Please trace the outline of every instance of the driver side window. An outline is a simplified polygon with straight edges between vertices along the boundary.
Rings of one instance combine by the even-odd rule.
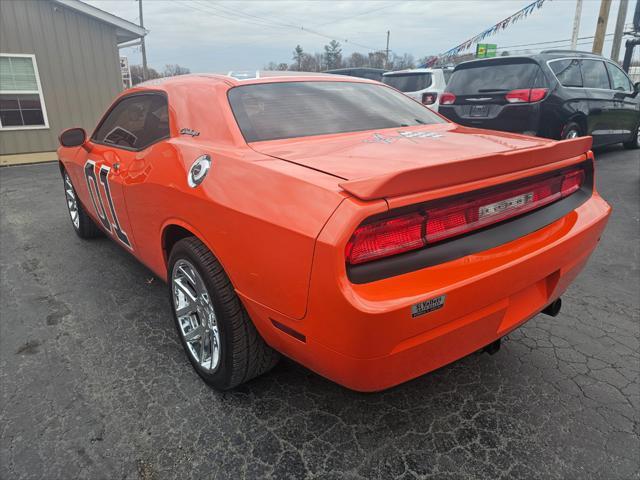
[[[93,136],[92,140],[98,143],[117,146],[121,148],[133,150],[140,150],[162,139],[169,137],[168,107],[166,97],[160,94],[135,94],[121,100],[110,112],[98,128]]]

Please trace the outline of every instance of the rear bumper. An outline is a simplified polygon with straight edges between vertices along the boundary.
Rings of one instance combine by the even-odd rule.
[[[594,191],[592,197],[578,208],[544,228],[509,243],[453,261],[390,278],[360,285],[350,283],[344,272],[344,262],[340,267],[335,261],[335,241],[327,228],[319,238],[315,256],[307,313],[303,320],[290,320],[245,298],[245,303],[258,328],[270,345],[313,370],[348,388],[361,391],[383,390],[424,374],[472,353],[503,336],[537,314],[562,294],[582,269],[599,241],[610,213],[610,206]],[[445,295],[445,304],[441,309],[413,318],[411,305]],[[302,334],[304,341],[273,327],[272,319]]]
[[[525,133],[529,135],[537,135],[540,129],[540,103],[532,104],[515,104],[503,106],[495,116],[481,117],[472,117],[462,113],[469,105],[445,105],[440,107],[439,113],[458,124],[471,127],[503,131],[515,133]]]

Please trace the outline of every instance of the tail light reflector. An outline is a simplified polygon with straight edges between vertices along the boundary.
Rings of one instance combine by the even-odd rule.
[[[345,254],[347,263],[354,265],[422,248],[449,238],[460,236],[502,221],[516,217],[566,197],[576,192],[585,181],[585,170],[580,167],[554,173],[546,176],[520,181],[508,186],[501,186],[480,192],[471,192],[457,197],[449,201],[439,201],[437,206],[423,208],[416,212],[363,224],[357,228],[346,246]]]
[[[426,243],[423,233],[424,216],[418,213],[414,213],[360,226],[354,233],[346,248],[346,256],[349,263],[353,264],[362,263],[397,254],[423,247]]]
[[[533,89],[523,89],[513,90],[509,92],[505,95],[505,99],[510,103],[527,103],[536,102],[542,100],[546,95],[549,89],[545,88],[535,88]]]
[[[426,92],[422,94],[422,104],[427,105],[431,105],[435,103],[437,101],[438,95],[436,92]]]
[[[456,99],[455,95],[449,92],[445,92],[441,95],[440,104],[445,105],[449,105],[454,103]]]

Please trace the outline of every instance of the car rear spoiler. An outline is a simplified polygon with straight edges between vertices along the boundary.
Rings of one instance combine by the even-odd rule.
[[[388,174],[342,182],[340,188],[362,200],[371,200],[421,192],[479,180],[529,169],[584,155],[591,149],[592,139],[590,136],[549,143],[542,146],[493,154],[457,159],[446,163],[403,170]]]

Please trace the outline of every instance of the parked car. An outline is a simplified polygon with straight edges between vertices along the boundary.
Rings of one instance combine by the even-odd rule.
[[[374,80],[378,81],[382,81],[382,75],[388,71],[384,69],[365,67],[354,67],[350,68],[344,68],[328,70],[323,73],[349,76]]]
[[[420,102],[435,111],[438,111],[440,103],[440,97],[444,91],[452,70],[439,68],[418,68],[416,69],[404,70],[385,73],[382,77],[383,83],[391,86]]]
[[[624,71],[615,63],[598,55],[573,51],[551,50],[537,55],[495,58],[470,61],[456,66],[441,102],[440,114],[462,125],[535,135],[555,139],[564,139],[591,135],[596,146],[622,142],[626,148],[632,149],[640,147],[640,99],[638,95],[638,84],[634,85]]]
[[[222,75],[188,75],[150,81],[124,91],[114,102],[89,138],[80,127],[62,132],[58,152],[69,214],[75,232],[83,239],[105,234],[167,282],[177,331],[192,366],[207,383],[218,389],[229,389],[273,368],[281,353],[349,388],[364,391],[383,390],[438,368],[482,348],[498,349],[500,338],[540,312],[557,314],[561,295],[583,267],[602,235],[611,209],[595,190],[590,137],[559,141],[465,128],[450,122],[392,88],[370,80],[324,75],[285,76],[264,72],[244,81]]]

